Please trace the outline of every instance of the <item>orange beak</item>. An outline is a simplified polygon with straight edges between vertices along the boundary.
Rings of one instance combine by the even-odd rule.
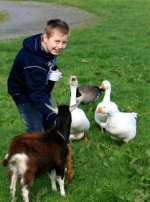
[[[102,107],[99,107],[96,112],[97,113],[102,113]]]
[[[105,85],[102,83],[99,88],[101,89],[105,89]]]

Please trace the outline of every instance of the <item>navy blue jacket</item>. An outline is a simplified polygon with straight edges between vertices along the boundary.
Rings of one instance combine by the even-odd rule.
[[[49,72],[50,74],[51,69],[56,69],[55,60],[56,62],[56,56],[53,55],[49,53],[49,54],[45,52],[41,45],[41,34],[38,34],[25,39],[23,42],[23,46],[19,52],[18,53],[15,59],[11,70],[8,79],[8,92],[13,98],[16,104],[26,103],[27,102],[31,102],[36,105],[39,110],[43,115],[46,119],[48,117],[51,112],[50,111],[45,105],[45,103],[50,104],[50,94],[54,86],[54,82],[48,80]]]

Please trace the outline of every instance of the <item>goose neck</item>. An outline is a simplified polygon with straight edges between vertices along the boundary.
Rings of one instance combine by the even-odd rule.
[[[110,88],[105,90],[105,94],[103,100],[103,102],[111,101],[110,100],[111,89]]]
[[[71,86],[70,89],[71,92],[70,105],[71,106],[75,104],[76,104],[76,92],[77,88],[73,86]]]

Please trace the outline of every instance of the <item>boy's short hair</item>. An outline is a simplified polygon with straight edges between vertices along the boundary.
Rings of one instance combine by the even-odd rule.
[[[69,26],[66,22],[59,19],[55,19],[47,21],[47,23],[44,30],[45,32],[48,36],[49,37],[51,37],[53,33],[53,30],[56,29],[62,33],[63,34],[69,34],[70,30]]]

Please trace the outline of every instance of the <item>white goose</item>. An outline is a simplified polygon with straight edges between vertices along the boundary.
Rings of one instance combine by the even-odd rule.
[[[105,94],[102,102],[99,103],[96,108],[94,116],[95,122],[100,125],[102,133],[103,133],[103,128],[101,123],[105,123],[107,119],[108,115],[103,113],[104,114],[100,113],[96,113],[97,110],[102,103],[107,104],[107,106],[111,106],[111,108],[114,112],[117,111],[115,112],[119,111],[118,107],[114,102],[110,101],[111,89],[111,85],[109,81],[105,80],[106,81],[103,81],[100,87],[100,89],[104,89],[105,90]]]
[[[81,109],[77,107],[76,108],[71,114],[72,116],[71,130],[69,139],[72,140],[79,140],[83,138],[84,137],[84,133],[88,131],[90,127],[90,123],[86,116],[85,112]],[[76,104],[76,92],[78,84],[78,82],[76,76],[71,76],[70,81],[70,92],[71,90],[70,106]]]
[[[111,134],[111,138],[115,140],[121,140],[127,143],[128,142],[133,139],[136,135],[136,123],[137,113],[133,112],[114,112],[109,104],[109,106],[105,105],[107,104],[102,103],[96,111],[97,114],[101,113],[103,114],[107,114],[108,116],[106,123],[100,123],[101,126],[106,129],[106,131],[110,133]]]

